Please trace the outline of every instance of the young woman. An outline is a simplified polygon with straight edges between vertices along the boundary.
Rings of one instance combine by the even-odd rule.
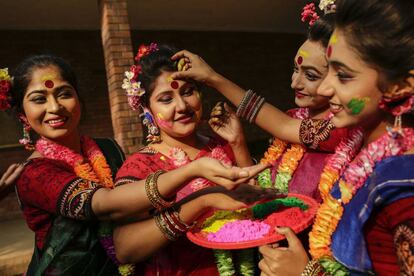
[[[328,48],[329,72],[318,92],[322,95],[330,97],[331,111],[335,114],[331,122],[338,127],[358,127],[348,140],[338,146],[335,155],[328,161],[321,178],[319,186],[323,202],[318,211],[310,238],[310,248],[311,260],[293,233],[288,229],[283,228],[278,231],[285,234],[290,244],[287,248],[264,246],[260,248],[264,258],[259,265],[264,275],[320,275],[324,273],[331,275],[414,275],[414,169],[414,132],[412,114],[414,97],[414,2],[402,0],[337,0],[336,27]]]
[[[329,39],[333,29],[333,14],[326,14],[317,20],[310,26],[307,39],[298,50],[293,62],[294,66],[291,85],[295,92],[295,103],[300,107],[289,111],[285,114],[265,102],[262,109],[256,111],[257,116],[248,119],[273,135],[275,139],[262,161],[274,164],[273,168],[265,171],[259,177],[260,182],[268,187],[274,184],[279,190],[304,194],[312,197],[320,201],[317,185],[327,156],[334,151],[335,147],[342,138],[347,136],[347,129],[332,129],[332,125],[327,121],[331,116],[329,106],[328,97],[317,94],[317,89],[327,74],[328,66],[325,54]],[[219,91],[236,105],[243,106],[244,99],[248,98],[253,99],[255,95],[251,91],[247,92],[214,71],[202,60],[195,55],[187,51],[182,51],[173,56],[173,60],[185,57],[189,67],[186,71],[174,73],[173,78],[190,78],[203,82]],[[305,126],[310,119],[321,119],[323,123],[310,143],[298,135],[302,119]],[[252,100],[250,106],[260,103],[260,100]]]
[[[82,275],[113,274],[114,265],[108,260],[97,239],[98,220],[119,220],[149,209],[155,203],[164,203],[163,198],[169,198],[175,194],[176,190],[193,178],[203,177],[230,189],[245,181],[257,168],[246,168],[242,170],[236,167],[230,168],[211,158],[203,158],[184,166],[148,180],[151,189],[145,189],[144,184],[145,180],[135,182],[113,189],[113,177],[123,161],[123,155],[118,146],[109,140],[94,140],[79,133],[78,128],[81,112],[75,75],[72,69],[64,60],[54,56],[42,55],[26,59],[16,68],[11,91],[2,88],[2,92],[11,92],[2,98],[11,98],[11,106],[24,124],[25,136],[22,142],[29,148],[35,149],[19,178],[16,184],[24,215],[28,225],[35,233],[36,240],[35,253],[27,274],[61,274]],[[180,212],[174,212],[175,217],[190,223],[203,208],[219,204],[221,208],[238,208],[244,204],[223,194],[206,194],[183,204]],[[28,133],[32,129],[39,137],[36,143],[32,144]]]
[[[148,128],[150,144],[129,157],[117,173],[116,184],[121,185],[147,178],[151,174],[158,171],[168,171],[175,170],[204,158],[209,157],[215,158],[227,166],[237,165],[242,166],[250,165],[251,161],[241,129],[240,123],[234,113],[224,105],[219,108],[227,108],[226,118],[220,126],[214,124],[213,129],[227,141],[216,137],[208,137],[200,135],[197,131],[202,115],[202,103],[197,83],[171,79],[171,75],[180,68],[182,62],[173,62],[170,57],[177,51],[169,46],[152,44],[148,46],[141,46],[136,59],[138,63],[131,68],[131,72],[127,72],[124,87],[127,91],[132,108],[143,110],[144,122]],[[218,275],[212,250],[196,246],[184,238],[178,239],[171,237],[165,229],[159,225],[159,214],[153,218],[147,220],[134,222],[117,227],[113,233],[116,255],[119,261],[123,263],[135,263],[135,275]],[[177,193],[176,201],[187,200],[196,194],[216,185],[204,177],[190,180]],[[251,190],[245,193],[252,193],[257,187],[251,186]],[[155,239],[159,242],[151,242]]]

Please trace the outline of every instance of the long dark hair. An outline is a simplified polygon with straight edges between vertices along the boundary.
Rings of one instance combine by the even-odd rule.
[[[333,33],[335,20],[335,16],[333,13],[329,13],[320,17],[319,19],[315,21],[313,25],[310,26],[308,31],[307,38],[311,41],[315,42],[319,42],[324,46],[322,47],[327,48],[330,38],[331,34]]]

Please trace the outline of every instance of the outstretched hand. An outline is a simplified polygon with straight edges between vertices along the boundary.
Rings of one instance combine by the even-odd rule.
[[[192,162],[197,166],[198,166],[197,170],[200,177],[204,177],[212,182],[224,187],[229,190],[236,188],[240,184],[248,182],[248,181],[269,166],[266,164],[258,164],[253,166],[241,168],[233,166],[227,165],[218,160],[212,158],[204,157]]]
[[[217,73],[199,56],[186,50],[182,50],[173,55],[170,59],[178,61],[179,72],[175,72],[170,76],[174,79],[192,79],[199,82],[204,83],[208,85],[212,77]]]
[[[277,244],[270,245],[266,245],[259,247],[259,252],[263,255],[263,259],[259,263],[259,268],[261,269],[262,275],[281,275],[285,276],[293,275],[291,276],[301,275],[305,267],[309,260],[308,256],[301,242],[289,227],[277,227],[276,231],[285,236],[288,242],[288,247],[281,247]]]

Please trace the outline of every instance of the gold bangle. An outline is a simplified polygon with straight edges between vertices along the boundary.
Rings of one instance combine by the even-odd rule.
[[[322,274],[323,272],[322,266],[319,264],[318,260],[310,260],[305,267],[302,273],[301,272],[301,276],[317,276]]]
[[[157,185],[157,181],[159,176],[165,172],[161,170],[159,170],[154,173],[149,175],[146,180],[145,183],[145,188],[147,196],[149,200],[154,207],[155,208],[160,211],[167,208],[171,207],[175,202],[175,197],[174,199],[170,201],[166,201],[162,196],[159,191]]]

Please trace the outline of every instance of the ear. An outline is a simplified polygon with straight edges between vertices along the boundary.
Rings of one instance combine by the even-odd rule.
[[[408,76],[403,79],[400,81],[390,86],[390,88],[385,94],[385,96],[392,98],[400,98],[405,97],[405,96],[410,94],[414,94],[414,69],[408,72]]]

